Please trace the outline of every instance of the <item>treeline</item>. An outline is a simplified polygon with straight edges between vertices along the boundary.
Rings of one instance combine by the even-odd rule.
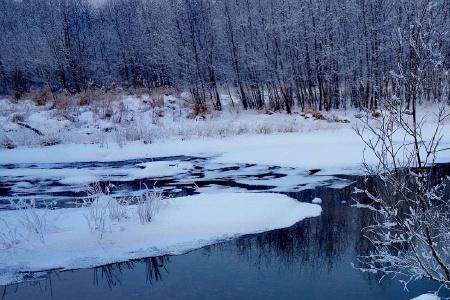
[[[290,112],[294,106],[319,110],[345,107],[376,108],[382,100],[395,98],[408,104],[417,101],[429,101],[450,102],[449,82],[450,52],[450,0],[102,0],[0,0],[0,93],[14,93],[17,97],[34,87],[76,93],[89,88],[150,88],[156,86],[169,86],[189,90],[196,105],[200,106],[211,105],[216,109],[221,109],[220,93],[231,90],[246,109],[268,108]]]

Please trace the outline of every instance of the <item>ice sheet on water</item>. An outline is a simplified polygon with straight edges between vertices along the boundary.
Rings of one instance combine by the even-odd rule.
[[[16,230],[18,239],[11,248],[0,250],[0,284],[7,284],[22,280],[21,272],[40,271],[58,268],[68,269],[92,267],[131,259],[168,254],[178,254],[210,244],[248,234],[257,233],[275,229],[288,227],[305,218],[318,216],[321,212],[321,206],[300,202],[285,195],[272,193],[215,193],[160,200],[164,201],[150,223],[142,224],[137,216],[137,205],[126,206],[126,218],[119,221],[106,222],[107,229],[100,238],[97,232],[91,230],[86,220],[89,208],[71,208],[52,210],[35,210],[38,214],[45,215],[51,228],[46,234],[44,243],[21,222],[18,211],[0,211],[0,217]],[[1,232],[9,228],[0,227]]]

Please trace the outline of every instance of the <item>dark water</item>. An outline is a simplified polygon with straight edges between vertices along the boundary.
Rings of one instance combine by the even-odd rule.
[[[408,299],[430,290],[435,290],[438,286],[426,281],[416,282],[409,286],[409,292],[404,291],[402,286],[397,280],[385,279],[380,283],[378,278],[360,272],[352,267],[352,262],[356,262],[357,255],[367,250],[367,244],[360,234],[360,228],[365,225],[367,216],[365,211],[350,207],[350,188],[338,190],[329,188],[318,188],[290,195],[303,200],[309,200],[316,196],[322,197],[323,214],[319,217],[305,220],[289,228],[241,238],[237,240],[211,246],[182,255],[151,258],[92,269],[50,273],[43,275],[40,280],[0,288],[4,299],[367,299]]]
[[[363,273],[352,267],[352,263],[357,263],[357,256],[367,252],[368,244],[361,234],[361,228],[366,226],[371,217],[367,211],[351,207],[352,202],[351,197],[352,186],[339,189],[322,186],[286,194],[306,203],[315,197],[321,197],[323,212],[319,217],[304,220],[289,228],[256,235],[245,236],[235,240],[199,249],[183,255],[156,257],[105,266],[99,268],[60,272],[56,271],[43,274],[36,280],[8,286],[0,286],[0,299],[339,299],[410,299],[426,292],[436,290],[439,286],[425,280],[414,282],[408,286],[409,291],[405,291],[402,284],[396,279],[386,278],[380,282],[376,276]],[[444,293],[440,296],[450,296]]]

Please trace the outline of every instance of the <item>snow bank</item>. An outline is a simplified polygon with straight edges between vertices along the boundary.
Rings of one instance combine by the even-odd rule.
[[[103,161],[117,161],[130,159],[149,158],[185,155],[201,157],[208,156],[215,156],[215,163],[245,163],[299,168],[304,170],[315,169],[321,169],[320,174],[342,174],[357,173],[361,168],[361,163],[363,159],[364,144],[351,128],[340,128],[338,129],[316,130],[306,133],[289,133],[265,135],[244,135],[220,139],[213,138],[184,141],[174,141],[162,143],[146,144],[139,142],[133,142],[125,144],[121,147],[114,145],[108,146],[71,144],[59,145],[43,148],[21,148],[10,150],[0,150],[0,164],[21,163],[51,163],[74,162]],[[450,151],[441,151],[438,157],[438,162],[450,162]],[[441,142],[441,148],[450,147],[450,135],[447,133]],[[376,163],[376,158],[369,152],[365,152],[365,158],[367,163]],[[443,130],[443,132],[450,132],[450,125]]]
[[[17,236],[21,236],[20,242],[9,249],[0,251],[0,284],[6,284],[21,280],[20,272],[48,270],[57,268],[68,269],[91,267],[126,260],[166,254],[179,254],[200,247],[247,234],[288,227],[305,218],[321,215],[321,206],[299,202],[285,195],[268,193],[219,193],[175,198],[162,201],[161,208],[150,224],[142,225],[137,217],[136,206],[127,206],[127,219],[110,224],[100,240],[98,232],[91,232],[85,218],[88,213],[88,208],[73,208],[53,210],[36,210],[40,214],[46,214],[48,230],[44,243],[26,229],[20,219],[18,211],[0,211],[0,218],[7,222],[10,228],[15,228]],[[7,229],[0,227],[0,234],[5,234]]]

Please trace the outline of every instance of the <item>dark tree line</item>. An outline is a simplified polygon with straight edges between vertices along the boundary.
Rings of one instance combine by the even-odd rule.
[[[450,52],[450,0],[169,0],[104,0],[100,2],[90,0],[0,0],[0,93],[24,93],[33,87],[76,93],[92,87],[150,88],[154,86],[172,86],[190,91],[192,98],[199,107],[212,104],[215,109],[221,109],[220,91],[236,91],[243,108],[254,109],[267,108],[290,111],[295,106],[320,110],[345,107],[376,108],[382,100],[395,98],[407,105],[414,101],[437,101],[450,102],[449,82]]]

